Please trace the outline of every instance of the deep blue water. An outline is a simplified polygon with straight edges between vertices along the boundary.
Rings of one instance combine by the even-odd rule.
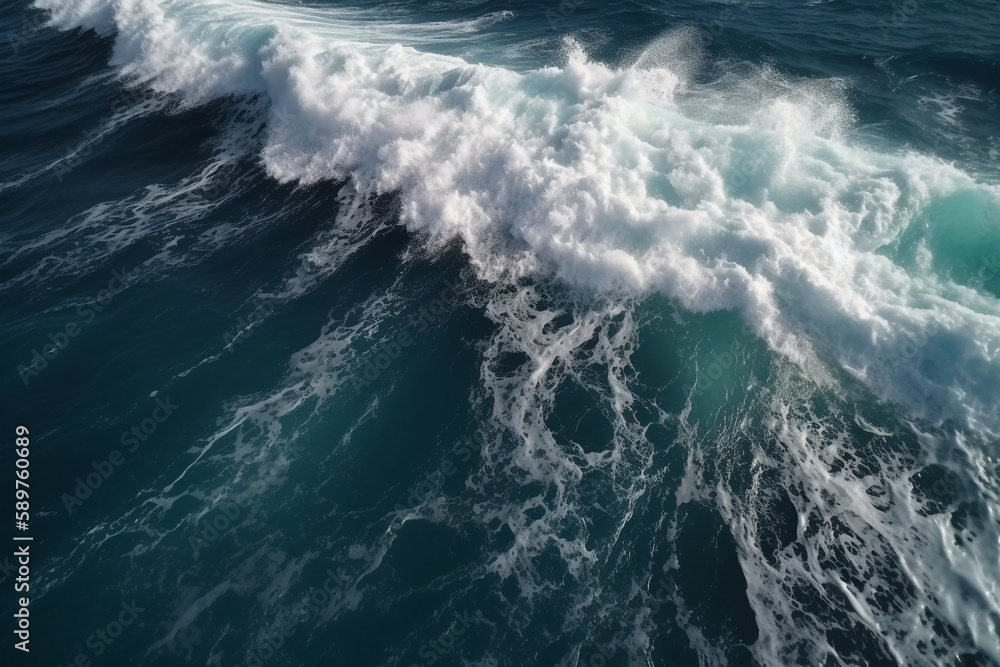
[[[569,667],[727,665],[1000,665],[1000,12],[987,0],[664,2],[251,2],[247,0],[0,0],[0,287],[4,464],[13,476],[15,426],[30,429],[31,654],[14,651],[15,573],[0,559],[9,664]]]

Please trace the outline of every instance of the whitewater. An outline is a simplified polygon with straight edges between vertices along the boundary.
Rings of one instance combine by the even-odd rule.
[[[994,175],[886,139],[857,124],[848,79],[795,77],[767,64],[711,63],[695,27],[674,28],[612,64],[595,60],[580,39],[565,39],[558,63],[509,63],[480,44],[480,30],[510,20],[504,10],[473,20],[416,22],[399,9],[356,9],[232,0],[35,0],[60,30],[91,29],[114,43],[110,64],[129,87],[151,91],[155,99],[120,112],[107,123],[219,104],[230,115],[211,160],[192,175],[149,195],[198,217],[238,196],[245,185],[226,179],[232,164],[249,159],[277,183],[302,189],[328,181],[341,188],[330,233],[308,254],[310,270],[284,281],[273,296],[284,301],[304,296],[374,240],[401,226],[413,239],[401,265],[458,247],[471,268],[464,302],[495,326],[481,345],[480,392],[470,399],[491,415],[480,468],[466,483],[480,500],[464,508],[438,496],[390,514],[387,526],[368,527],[367,572],[377,568],[408,520],[509,525],[515,543],[489,560],[483,571],[519,585],[510,613],[518,632],[525,632],[536,600],[550,600],[560,581],[539,564],[554,547],[566,572],[587,592],[568,596],[563,624],[577,629],[628,604],[635,629],[620,642],[629,665],[648,665],[656,625],[649,597],[660,573],[681,565],[651,550],[642,576],[604,567],[619,550],[642,543],[629,524],[635,516],[680,541],[702,505],[716,508],[731,533],[757,630],[734,638],[706,628],[679,589],[666,592],[701,664],[738,664],[718,644],[735,640],[761,664],[862,664],[866,649],[832,637],[832,627],[877,636],[896,665],[934,665],[967,653],[1000,665],[1000,449],[1000,183]],[[386,294],[329,323],[291,359],[279,386],[232,408],[179,474],[163,477],[154,496],[106,528],[162,515],[199,466],[208,466],[226,438],[251,428],[273,446],[288,439],[274,426],[291,414],[315,414],[355,388],[350,375],[373,360],[411,293],[401,277]],[[636,370],[639,353],[655,356],[706,316],[724,330],[692,374],[669,373],[665,381],[681,398],[667,406]],[[607,419],[610,447],[598,450],[557,438],[550,419],[567,381],[584,388]],[[653,502],[665,483],[654,430],[670,431],[681,466],[668,500]],[[55,265],[69,276],[134,238],[105,233],[100,251]],[[607,544],[590,538],[597,506],[612,525]],[[794,516],[790,537],[769,536],[773,512]],[[360,593],[327,613],[326,622],[359,605]],[[74,224],[105,225],[101,208]],[[557,664],[586,664],[578,646]],[[215,188],[220,198],[196,203],[188,196]],[[29,285],[43,274],[29,271],[17,280]],[[513,446],[503,447],[498,432],[513,434]]]
[[[459,237],[481,277],[494,282],[548,274],[584,291],[631,296],[658,290],[694,312],[734,308],[773,349],[804,366],[821,368],[817,355],[825,352],[884,399],[904,404],[916,416],[937,422],[954,420],[985,438],[1000,436],[1000,303],[976,287],[997,261],[984,250],[1000,246],[1000,190],[932,157],[905,152],[883,153],[849,143],[850,113],[837,81],[789,81],[763,69],[743,79],[698,88],[686,79],[697,65],[697,48],[684,32],[662,37],[629,67],[615,68],[588,61],[578,46],[570,45],[567,66],[520,73],[427,53],[392,42],[407,31],[372,23],[363,29],[373,42],[350,39],[360,29],[343,10],[303,10],[245,2],[91,2],[41,2],[61,27],[79,26],[116,34],[114,61],[124,76],[194,104],[229,95],[266,95],[267,136],[259,156],[272,178],[304,184],[350,178],[361,195],[400,193],[400,222],[440,243]],[[969,268],[954,270],[942,255],[969,257]]]

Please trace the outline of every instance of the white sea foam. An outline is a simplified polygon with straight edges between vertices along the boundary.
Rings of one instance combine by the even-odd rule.
[[[632,66],[615,68],[591,61],[571,44],[565,65],[521,73],[430,52],[469,28],[437,25],[427,31],[335,10],[303,9],[242,1],[38,0],[62,27],[79,25],[116,33],[115,64],[159,91],[180,94],[190,105],[230,94],[261,93],[270,103],[261,159],[273,179],[299,183],[350,179],[354,206],[340,206],[353,226],[374,216],[351,216],[371,194],[397,193],[401,222],[437,246],[459,237],[478,275],[495,286],[485,310],[497,326],[481,372],[495,420],[516,437],[517,447],[503,452],[484,445],[481,471],[469,483],[487,499],[505,480],[543,485],[535,501],[483,503],[474,510],[485,523],[497,518],[512,530],[515,544],[489,564],[495,574],[517,578],[529,598],[543,587],[532,561],[554,545],[574,576],[583,577],[608,553],[588,545],[579,486],[595,470],[609,474],[618,492],[616,543],[652,485],[653,449],[633,417],[634,303],[656,291],[692,312],[737,309],[753,331],[787,362],[787,373],[830,388],[847,373],[918,418],[962,427],[970,438],[990,442],[1000,434],[1000,301],[935,261],[942,253],[1000,242],[1000,189],[926,155],[880,153],[853,143],[842,82],[795,81],[766,68],[707,84],[694,83],[699,57],[690,37],[678,32],[655,41]],[[819,617],[802,620],[796,595],[832,584],[847,612],[885,641],[900,664],[927,664],[914,639],[934,643],[934,619],[943,619],[963,634],[956,644],[998,658],[995,581],[981,563],[996,563],[996,492],[985,473],[969,479],[969,496],[983,499],[978,538],[956,548],[946,513],[923,513],[912,492],[910,463],[888,459],[874,472],[839,456],[852,442],[777,389],[765,433],[773,448],[755,453],[754,466],[782,474],[782,487],[795,489],[804,555],[789,549],[768,562],[758,541],[767,517],[754,495],[731,490],[725,478],[706,483],[704,457],[688,408],[670,419],[681,427],[692,452],[675,503],[706,502],[716,507],[733,534],[762,639],[754,649],[763,664],[785,664],[805,645],[818,660],[832,653]],[[310,411],[348,385],[342,369],[360,367],[356,342],[377,339],[389,293],[364,304],[358,322],[330,322],[315,342],[293,357],[285,388],[234,411],[233,421],[210,442],[252,426],[278,442],[277,420],[295,410]],[[595,453],[557,441],[546,423],[560,382],[570,379],[600,392],[614,433],[608,450]],[[554,325],[559,309],[543,307],[535,291],[518,283],[532,277],[593,299],[589,308],[562,308],[573,316],[569,325]],[[875,603],[883,574],[898,566],[915,592],[890,610]],[[320,252],[335,265],[365,237],[347,229]],[[980,473],[985,454],[958,436],[961,461]],[[526,354],[528,361],[510,375],[496,370],[504,353]],[[718,648],[689,623],[690,640],[711,657]],[[804,531],[813,516],[820,523],[835,516],[847,529]],[[879,439],[890,429],[860,417],[848,420]],[[447,520],[439,503],[412,509]],[[581,372],[584,366],[601,368],[603,385]],[[821,556],[853,554],[833,568]],[[572,612],[579,621],[591,608],[587,598]],[[725,430],[733,439],[746,425],[740,421]],[[877,483],[892,503],[868,493]],[[941,228],[961,230],[942,243]],[[939,444],[928,444],[923,458],[933,458]],[[955,592],[973,590],[974,605]]]
[[[228,94],[265,93],[271,104],[263,161],[274,179],[303,183],[352,177],[360,193],[400,193],[403,223],[440,242],[459,236],[481,276],[494,281],[549,274],[585,290],[635,294],[658,290],[694,311],[735,308],[774,349],[803,365],[816,357],[805,331],[823,329],[835,337],[825,342],[839,363],[883,397],[904,404],[914,415],[936,421],[952,420],[992,437],[1000,433],[1000,302],[919,265],[903,267],[892,260],[892,246],[912,225],[973,225],[975,201],[996,207],[1000,191],[930,157],[913,154],[885,155],[852,145],[844,137],[850,119],[833,83],[795,82],[762,73],[759,86],[697,87],[683,77],[692,66],[681,34],[661,40],[639,58],[639,67],[615,69],[588,60],[574,47],[564,67],[520,73],[420,51],[391,42],[402,35],[427,48],[460,28],[439,26],[420,39],[417,30],[328,10],[227,1],[39,0],[59,26],[79,25],[116,33],[114,63],[158,90],[178,93],[191,104]],[[985,220],[979,243],[998,239],[997,220]],[[933,219],[934,209],[964,198],[974,203],[953,206],[944,219]],[[909,358],[900,359],[899,348],[920,340]],[[796,306],[778,304],[775,291],[792,296]]]

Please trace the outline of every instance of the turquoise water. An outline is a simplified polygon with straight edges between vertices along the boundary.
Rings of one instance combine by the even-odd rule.
[[[1000,139],[1000,20],[991,2],[298,3],[239,0],[4,0],[0,110],[0,281],[6,426],[31,429],[32,651],[11,664],[400,666],[1000,665]]]

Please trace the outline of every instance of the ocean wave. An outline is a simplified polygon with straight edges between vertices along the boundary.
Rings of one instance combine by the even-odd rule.
[[[81,26],[115,34],[114,64],[159,91],[179,94],[191,105],[222,96],[265,93],[270,103],[262,160],[273,179],[304,184],[352,178],[359,193],[400,193],[402,223],[440,243],[459,236],[481,277],[497,282],[549,274],[580,290],[628,294],[660,291],[695,312],[735,308],[773,349],[803,365],[818,365],[817,348],[828,350],[837,363],[884,398],[903,404],[916,416],[940,423],[951,420],[991,438],[1000,433],[995,406],[1000,396],[1000,305],[995,294],[955,278],[961,272],[942,268],[937,255],[952,251],[970,275],[989,259],[975,253],[999,240],[1000,190],[928,155],[877,153],[849,141],[851,116],[838,82],[798,81],[766,71],[737,83],[695,84],[690,75],[695,42],[679,32],[657,41],[630,67],[614,68],[589,60],[571,43],[565,65],[522,73],[416,50],[379,37],[379,24],[344,19],[344,12],[240,2],[130,2],[39,0],[60,27]],[[913,257],[897,256],[903,240]]]
[[[338,267],[387,222],[367,205],[376,195],[393,194],[399,223],[437,248],[459,239],[477,276],[491,285],[482,307],[496,329],[484,352],[479,400],[517,442],[504,452],[487,443],[469,487],[492,501],[464,511],[485,524],[499,518],[516,536],[513,547],[495,554],[487,569],[504,579],[515,578],[528,599],[548,585],[535,563],[554,544],[571,575],[583,577],[612,551],[589,542],[583,487],[599,474],[611,481],[615,544],[657,479],[647,479],[657,453],[632,411],[662,409],[638,398],[631,356],[637,343],[637,304],[661,294],[687,312],[737,311],[751,332],[779,355],[779,379],[794,377],[836,393],[855,380],[920,421],[898,438],[922,453],[908,458],[890,447],[865,460],[858,428],[880,447],[892,427],[861,417],[815,413],[799,380],[760,392],[769,402],[765,417],[736,407],[716,431],[718,454],[698,437],[701,415],[689,400],[680,413],[651,419],[678,429],[688,453],[668,536],[675,539],[693,505],[712,507],[731,533],[761,636],[755,654],[767,664],[786,664],[803,650],[817,661],[854,650],[828,645],[830,618],[815,610],[834,606],[867,633],[882,638],[900,664],[926,664],[956,647],[997,657],[995,583],[977,564],[996,561],[996,490],[990,486],[990,449],[1000,433],[1000,262],[1000,187],[928,155],[867,147],[858,138],[844,80],[799,80],[764,66],[707,79],[700,75],[705,57],[691,29],[664,34],[621,67],[595,62],[569,41],[562,66],[523,71],[478,64],[433,49],[475,33],[475,22],[404,26],[396,16],[234,1],[38,0],[60,27],[89,27],[115,38],[114,64],[125,74],[190,106],[230,96],[259,96],[266,132],[226,133],[251,147],[271,178],[283,183],[343,182],[335,225],[310,256],[322,269],[306,281],[286,281],[275,298],[293,298]],[[293,356],[285,386],[239,407],[190,465],[203,465],[212,446],[246,426],[268,434],[267,446],[278,445],[276,422],[297,410],[310,412],[349,385],[348,376],[380,353],[381,325],[406,299],[392,292],[363,303],[357,321],[330,321],[314,343]],[[611,445],[593,452],[555,436],[548,421],[564,381],[597,394]],[[768,545],[774,489],[792,490],[784,502],[802,530],[793,544]],[[754,431],[749,470],[780,483],[742,488],[726,471],[732,442],[744,445]],[[395,519],[377,554],[389,549],[398,526],[423,514],[445,522],[448,510],[430,500]],[[673,600],[703,656],[716,651],[681,596]],[[578,622],[595,598],[610,614],[623,600],[601,598],[595,584],[574,601]],[[181,184],[184,193],[211,188],[218,163]],[[554,307],[525,283],[560,287],[565,301]],[[960,640],[943,640],[936,628],[941,619],[960,631]],[[526,500],[516,494],[540,482],[542,491]],[[227,145],[223,162],[248,151]],[[934,435],[927,422],[961,432]],[[529,360],[509,372],[508,358]]]

